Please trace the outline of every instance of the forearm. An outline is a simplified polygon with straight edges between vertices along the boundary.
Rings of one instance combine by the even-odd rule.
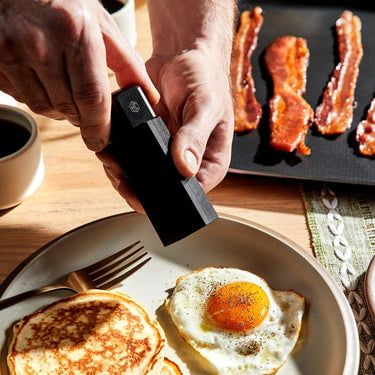
[[[153,41],[154,54],[158,55],[169,56],[178,55],[184,51],[195,49],[207,49],[208,53],[212,53],[220,55],[224,57],[225,70],[229,69],[230,55],[232,46],[234,30],[234,21],[236,13],[236,1],[232,0],[196,0],[192,1],[182,0],[148,0]]]

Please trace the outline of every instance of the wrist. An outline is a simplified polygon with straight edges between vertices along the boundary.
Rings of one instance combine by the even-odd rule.
[[[234,19],[236,12],[236,2],[233,0],[195,0],[191,2],[184,0],[171,0],[167,1],[149,0],[150,21],[153,39],[154,54],[165,56],[175,56],[192,49],[205,50],[222,53],[222,51],[226,51],[230,54],[232,46],[234,31]]]

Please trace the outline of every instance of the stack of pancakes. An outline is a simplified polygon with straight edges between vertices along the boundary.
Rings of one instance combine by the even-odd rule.
[[[15,325],[13,337],[9,347],[7,359],[10,375],[34,375],[47,374],[51,375],[72,374],[137,374],[164,375],[181,374],[178,366],[165,358],[166,341],[164,333],[158,322],[150,317],[144,309],[128,296],[121,293],[97,290],[91,290],[58,301],[31,315],[27,316]]]

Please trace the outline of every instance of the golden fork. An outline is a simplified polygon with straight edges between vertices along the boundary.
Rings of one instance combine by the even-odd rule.
[[[95,263],[81,269],[71,272],[63,282],[42,287],[27,291],[11,297],[0,300],[0,310],[4,309],[24,300],[35,296],[55,290],[66,289],[78,292],[82,292],[91,289],[103,289],[107,290],[117,286],[120,282],[140,268],[152,258],[150,257],[144,259],[140,262],[138,262],[148,254],[144,251],[142,252],[143,246],[129,252],[141,242],[139,240],[123,249]]]

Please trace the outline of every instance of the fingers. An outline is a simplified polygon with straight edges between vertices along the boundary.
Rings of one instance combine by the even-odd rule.
[[[75,125],[80,126],[83,138],[88,148],[94,151],[101,151],[108,142],[110,129],[110,117],[111,95],[107,65],[115,71],[120,86],[141,84],[152,103],[158,101],[158,94],[146,72],[143,61],[126,41],[111,18],[97,1],[68,1],[59,1],[39,9],[30,7],[23,12],[19,23],[15,23],[3,33],[0,29],[0,46],[4,53],[0,57],[0,86],[2,90],[12,95],[18,100],[27,104],[33,112],[57,119],[65,118]],[[29,32],[25,35],[24,30],[27,26]]]
[[[88,148],[94,151],[99,151],[103,149],[108,142],[110,129],[110,116],[111,94],[105,57],[105,47],[98,29],[89,30],[85,29],[76,48],[69,49],[66,53],[66,69],[69,76],[73,101],[78,109],[79,121],[82,137]]]
[[[130,207],[132,207],[136,212],[140,213],[145,214],[145,211],[134,192],[126,181],[121,181],[117,189],[120,195],[126,200]]]
[[[55,119],[67,119],[73,124],[81,127],[82,136],[89,149],[96,151],[100,151],[108,141],[109,135],[110,111],[110,90],[107,72],[104,43],[96,43],[94,49],[94,40],[102,41],[100,33],[97,37],[93,36],[86,37],[84,45],[79,43],[74,47],[65,50],[65,60],[61,59],[63,54],[49,55],[48,64],[33,62],[26,66],[19,64],[8,64],[1,67],[3,79],[3,83],[8,85],[8,91],[18,100],[26,103],[33,112]]]
[[[61,119],[65,118],[74,125],[79,126],[80,124],[80,114],[72,94],[70,83],[70,78],[66,71],[64,61],[55,59],[51,64],[39,66],[37,72],[38,78],[41,85],[40,92],[45,95],[40,98],[46,103],[49,103],[51,113],[34,107],[31,103],[29,106],[34,112],[42,114],[46,116]]]
[[[144,61],[137,52],[133,49],[117,27],[113,20],[110,16],[106,16],[102,26],[103,38],[106,48],[108,67],[115,72],[118,85],[124,87],[134,85],[140,85],[148,98],[152,105],[156,104],[159,100],[159,95],[146,70]]]
[[[174,161],[177,168],[182,175],[189,178],[195,174],[205,191],[209,191],[221,181],[227,172],[230,161],[233,130],[232,117],[232,111],[225,112],[218,117],[217,114],[222,113],[214,103],[203,105],[203,100],[199,106],[193,106],[190,111],[186,109],[189,115],[184,118],[183,125],[176,133],[172,141],[171,150]],[[210,107],[210,111],[205,109]],[[212,109],[217,107],[217,111]]]
[[[78,111],[71,94],[70,88],[67,84],[66,73],[64,69],[60,68],[61,63],[57,62],[46,67],[40,66],[35,70],[29,67],[13,66],[4,67],[3,70],[6,74],[13,89],[13,96],[18,100],[26,103],[33,112],[49,117],[61,120],[67,118],[72,124],[79,125],[79,120]]]
[[[103,164],[106,175],[110,181],[112,185],[127,202],[134,210],[140,213],[145,213],[145,212],[141,204],[135,194],[126,180],[124,174],[122,170],[115,160],[112,155],[105,151],[100,152],[95,154]]]
[[[88,148],[94,151],[101,151],[108,142],[110,129],[110,112],[111,98],[110,87],[107,72],[107,66],[115,72],[118,83],[120,87],[138,84],[142,86],[150,101],[155,104],[160,98],[146,71],[144,62],[122,35],[114,21],[106,12],[101,12],[101,29],[89,29],[90,37],[82,35],[82,39],[85,43],[84,48],[77,49],[66,58],[70,78],[73,97],[79,111],[82,136]]]
[[[15,90],[13,86],[5,75],[0,71],[0,87],[1,91],[2,91],[13,97],[15,100],[20,101]]]
[[[24,7],[24,1],[13,1],[11,10],[0,16],[6,20],[7,28],[0,28],[0,89],[11,95],[17,100],[25,103],[36,113],[57,119],[66,119],[80,128],[83,139],[89,149],[99,152],[108,144],[110,129],[111,91],[108,75],[108,67],[114,71],[120,87],[141,84],[152,105],[159,100],[159,95],[146,71],[144,62],[122,35],[112,19],[97,0],[59,0],[48,2],[33,1],[29,7]],[[141,205],[122,176],[122,172],[114,161],[105,162],[106,173],[117,190],[128,200],[129,204],[139,212],[143,212]]]
[[[33,112],[54,118],[63,117],[58,115],[52,106],[47,93],[37,74],[32,68],[24,66],[16,65],[12,66],[9,65],[2,67],[2,73],[8,82],[11,88],[10,91],[16,99],[27,104]]]
[[[8,28],[0,30],[0,49],[2,53],[0,57],[0,87],[19,101],[25,103],[36,113],[57,119],[69,118],[70,112],[66,110],[65,105],[61,106],[69,97],[70,90],[64,63],[62,50],[66,40],[60,36],[65,34],[62,30],[57,39],[54,30],[50,25],[56,25],[58,22],[50,22],[54,12],[47,13],[37,7],[31,6],[20,10],[21,3],[15,2],[14,8],[5,17],[7,21]],[[40,16],[36,18],[34,11],[39,12]],[[63,100],[60,98],[68,98]]]
[[[182,175],[189,178],[195,174],[206,192],[210,190],[222,180],[227,172],[230,160],[231,138],[227,130],[230,126],[225,123],[218,123],[209,135],[206,131],[202,133],[196,125],[182,126],[173,139],[171,150],[176,167]]]

